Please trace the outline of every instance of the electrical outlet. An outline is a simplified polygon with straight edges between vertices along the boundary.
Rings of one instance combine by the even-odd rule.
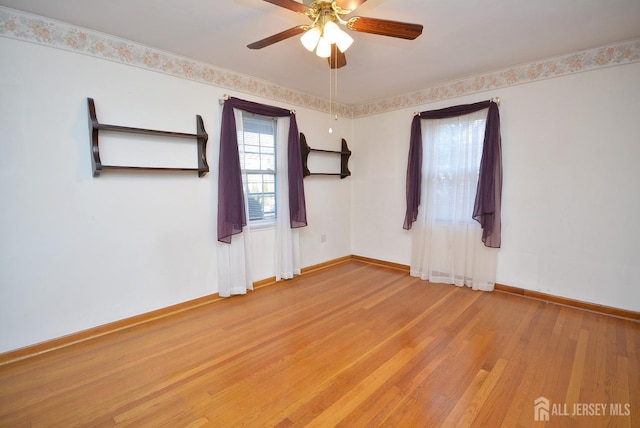
[[[321,243],[325,243],[327,242],[327,238],[326,234],[322,233],[324,234],[321,234],[320,241]]]

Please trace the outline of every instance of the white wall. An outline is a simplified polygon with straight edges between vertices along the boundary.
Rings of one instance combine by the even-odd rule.
[[[279,105],[269,100],[252,98],[216,87],[30,43],[0,37],[0,149],[0,353],[217,292],[215,241],[218,139],[220,106],[218,101],[224,93],[260,102]],[[103,123],[195,133],[195,115],[202,115],[209,137],[208,156],[211,172],[201,179],[195,173],[103,172],[99,178],[92,178],[87,121],[86,97],[95,98],[98,118]],[[301,232],[302,266],[308,266],[350,254],[350,181],[305,179],[309,226]],[[313,147],[339,149],[339,137],[350,138],[350,120],[339,120],[333,140],[325,138],[326,131],[313,124],[327,115],[296,106],[299,127]],[[256,280],[273,277],[273,228],[254,232]],[[320,233],[326,234],[328,243],[320,243]]]
[[[409,251],[410,233],[403,230],[406,167],[410,126],[413,112],[479,101],[495,96],[502,98],[501,110],[504,172],[503,207],[503,244],[499,252],[497,282],[504,284],[594,303],[638,311],[640,307],[640,226],[637,217],[640,210],[640,64],[636,63],[526,84],[409,109],[357,119],[354,123],[355,157],[353,165],[352,241],[354,254],[406,264],[410,263]]]

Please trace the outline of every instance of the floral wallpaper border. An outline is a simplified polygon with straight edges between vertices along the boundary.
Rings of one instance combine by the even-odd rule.
[[[378,114],[389,111],[427,104],[433,102],[506,87],[602,68],[632,63],[640,61],[640,39],[551,58],[516,66],[494,72],[447,83],[415,92],[360,105],[354,106],[353,117],[360,117]]]
[[[0,6],[0,36],[34,43],[129,65],[224,88],[321,111],[329,112],[329,100],[300,92],[240,73],[219,68],[209,64],[184,57],[96,31],[78,27],[56,20]],[[333,102],[332,111],[344,117],[352,117],[352,107]]]
[[[39,44],[134,66],[273,100],[325,112],[329,112],[329,101],[325,99],[284,87],[240,73],[222,69],[215,66],[142,45],[113,36],[75,26],[58,21],[0,6],[0,36]],[[639,39],[516,66],[490,73],[460,80],[402,95],[354,106],[334,103],[333,111],[341,116],[354,118],[367,116],[491,90],[581,72],[640,61],[640,43]]]

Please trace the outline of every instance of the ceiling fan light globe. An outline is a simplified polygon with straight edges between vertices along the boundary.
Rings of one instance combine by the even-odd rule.
[[[338,37],[336,41],[336,44],[338,48],[343,53],[351,46],[354,40],[353,39],[349,34],[342,30],[339,31]]]
[[[337,40],[339,35],[340,29],[336,23],[332,21],[324,23],[323,36],[330,44],[334,44]]]
[[[303,45],[308,51],[312,52],[316,47],[321,36],[321,30],[317,27],[313,27],[305,32],[301,37],[300,40]]]
[[[331,43],[330,43],[323,37],[322,36],[318,42],[318,43],[316,51],[316,55],[323,58],[327,58],[331,56]]]

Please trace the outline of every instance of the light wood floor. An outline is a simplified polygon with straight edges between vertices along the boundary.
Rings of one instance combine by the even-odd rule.
[[[419,281],[400,271],[352,260],[276,285],[267,286],[245,296],[227,299],[91,341],[0,367],[0,427],[130,426],[135,427],[282,427],[293,426],[394,427],[447,426],[512,427],[545,425],[534,421],[534,400],[543,395],[550,401],[550,426],[640,426],[640,323],[633,322],[498,292],[489,293]],[[596,403],[606,403],[606,416],[559,415],[577,410],[594,412]],[[612,416],[612,409],[632,413],[628,416]]]

